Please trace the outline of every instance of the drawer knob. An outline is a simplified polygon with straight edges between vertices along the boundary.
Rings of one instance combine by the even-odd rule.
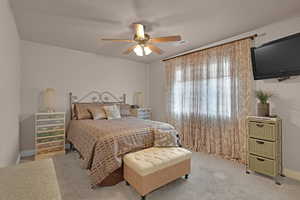
[[[261,141],[256,140],[256,143],[259,144],[265,144],[263,143],[265,142]]]
[[[256,124],[256,126],[262,128],[260,127],[264,127],[264,124]]]
[[[265,161],[264,159],[260,158],[256,158],[257,160],[262,162]]]

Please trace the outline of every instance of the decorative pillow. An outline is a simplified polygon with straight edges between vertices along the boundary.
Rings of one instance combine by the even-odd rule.
[[[113,105],[111,106],[104,106],[103,108],[106,114],[107,118],[107,119],[111,120],[109,119],[119,119],[121,118],[120,111],[120,110],[117,105]]]
[[[79,120],[88,119],[93,119],[93,116],[91,110],[103,108],[103,106],[107,106],[112,104],[95,103],[77,103],[73,105],[75,106],[74,107],[75,119]]]
[[[156,129],[154,132],[154,146],[157,147],[178,147],[177,138],[177,132],[173,130],[168,130]]]
[[[79,120],[84,119],[92,119],[92,116],[88,109],[92,107],[92,104],[84,103],[76,103],[78,104],[74,104],[74,108],[75,118]]]
[[[130,113],[131,106],[128,104],[121,104],[119,105],[120,109],[120,113],[122,117],[132,116],[131,115],[131,111]]]
[[[97,106],[99,107],[91,108],[88,109],[90,113],[91,113],[94,120],[108,119],[107,118],[106,114],[103,108],[103,106]]]

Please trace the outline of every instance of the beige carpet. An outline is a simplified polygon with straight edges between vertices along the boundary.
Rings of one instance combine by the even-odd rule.
[[[193,153],[192,172],[190,179],[186,180],[180,179],[165,186],[148,195],[146,199],[153,200],[210,200],[286,200],[289,199],[300,200],[300,182],[294,181],[287,178],[283,178],[281,186],[276,185],[273,180],[265,177],[253,174],[247,175],[245,172],[244,166],[233,162],[217,158],[216,157],[200,153]],[[64,200],[136,200],[140,199],[139,195],[130,186],[126,186],[124,182],[111,187],[99,187],[94,190],[90,190],[89,178],[86,171],[79,167],[78,155],[75,153],[71,153],[64,155],[55,157],[54,162],[62,196]]]

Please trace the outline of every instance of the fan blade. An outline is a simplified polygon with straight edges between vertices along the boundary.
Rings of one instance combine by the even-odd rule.
[[[145,38],[144,27],[142,24],[134,24],[134,26],[135,32],[139,40],[140,39],[144,39]]]
[[[164,51],[159,48],[153,45],[149,44],[147,46],[154,52],[161,55],[163,52]]]
[[[132,52],[137,45],[133,45],[135,46],[129,47],[125,52],[124,50],[123,54],[127,55]]]
[[[181,36],[179,35],[175,35],[177,36],[170,36],[162,37],[152,38],[151,37],[150,42],[159,43],[166,42],[181,41]]]
[[[134,40],[124,39],[108,39],[104,38],[101,40],[106,41],[119,42],[134,42]]]

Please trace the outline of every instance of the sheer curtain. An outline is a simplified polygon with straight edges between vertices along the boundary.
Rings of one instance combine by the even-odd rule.
[[[252,84],[252,76],[250,54],[251,39],[245,39],[180,57],[165,61],[166,75],[167,113],[168,122],[174,125],[180,130],[182,143],[186,147],[196,151],[203,151],[223,156],[229,159],[236,159],[241,161],[245,161],[246,141],[246,129],[245,118],[251,112]]]

